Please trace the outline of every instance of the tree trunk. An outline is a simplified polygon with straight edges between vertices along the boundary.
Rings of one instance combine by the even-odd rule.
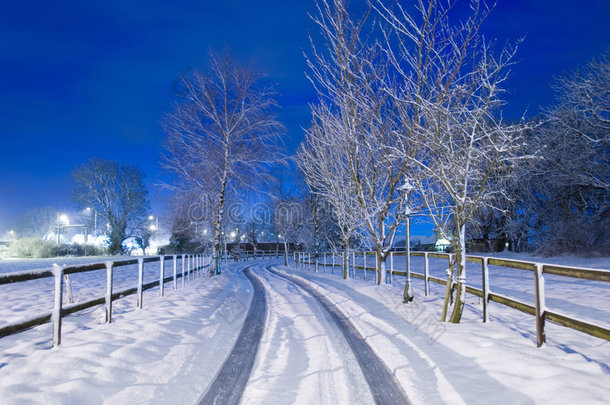
[[[348,264],[349,250],[346,249],[343,253],[343,279],[347,279],[348,277]]]
[[[376,261],[377,285],[385,284],[386,274],[386,259],[387,255],[384,254],[378,250],[376,250]]]
[[[214,224],[214,235],[212,251],[212,262],[213,264],[210,269],[210,277],[220,273],[220,256],[219,258],[220,244],[221,228],[224,211],[224,199],[226,188],[226,180],[227,174],[226,169],[223,173],[223,178],[220,189],[215,223]]]
[[[465,224],[461,223],[459,227],[458,234],[458,243],[456,251],[456,261],[458,273],[458,279],[456,299],[454,307],[449,322],[454,323],[459,323],[461,319],[465,302],[466,272],[466,256],[465,233]]]

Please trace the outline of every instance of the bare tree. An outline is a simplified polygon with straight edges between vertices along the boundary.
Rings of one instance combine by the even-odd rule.
[[[24,213],[19,222],[17,227],[20,235],[27,237],[33,237],[44,240],[48,238],[49,234],[57,224],[58,210],[53,207],[45,207],[41,208],[34,208]]]
[[[384,91],[388,65],[383,57],[379,44],[370,40],[375,24],[368,19],[368,14],[357,20],[350,16],[345,0],[335,0],[331,3],[321,0],[318,6],[318,13],[314,18],[325,41],[325,47],[323,53],[312,44],[312,57],[307,59],[311,72],[310,77],[324,105],[312,111],[321,122],[331,120],[336,128],[331,131],[342,138],[340,143],[328,147],[341,147],[350,181],[344,186],[350,188],[356,200],[360,218],[367,237],[372,243],[376,253],[377,284],[385,283],[385,262],[400,224],[402,199],[399,188],[403,181],[406,166],[401,156],[389,153],[397,147],[396,138],[393,134],[396,116],[391,97]],[[330,132],[326,126],[320,133],[325,134]],[[332,170],[324,174],[329,177],[333,176]]]
[[[102,223],[107,223],[109,228],[109,253],[114,254],[123,253],[123,241],[129,237],[134,236],[140,230],[146,227],[146,219],[149,211],[148,192],[144,183],[144,174],[135,166],[119,164],[115,162],[98,159],[93,159],[73,171],[72,176],[76,184],[73,194],[73,198],[82,208],[90,207],[98,213],[99,219]]]
[[[181,77],[179,99],[172,113],[167,115],[162,126],[167,134],[163,166],[176,175],[178,180],[173,187],[180,189],[187,189],[198,194],[209,210],[213,231],[212,257],[216,266],[211,269],[211,274],[218,270],[218,253],[227,195],[259,179],[279,157],[279,136],[283,128],[273,115],[276,106],[274,89],[262,84],[262,76],[254,70],[239,64],[226,54],[221,56],[210,54],[210,71],[206,73],[195,71]]]
[[[273,232],[277,244],[283,242],[284,252],[284,264],[288,266],[288,252],[290,243],[297,245],[308,231],[305,219],[305,203],[303,197],[285,191],[273,198]]]
[[[351,177],[348,159],[345,153],[345,138],[341,136],[341,126],[336,117],[326,116],[315,120],[307,132],[305,141],[301,146],[298,152],[298,164],[310,189],[322,197],[332,208],[341,241],[338,247],[343,250],[343,275],[344,279],[348,278],[348,260],[351,243],[357,235],[357,231],[362,225],[362,220],[356,195],[351,184]],[[323,109],[321,105],[318,109]]]
[[[529,236],[538,252],[544,254],[555,254],[564,252],[581,253],[593,250],[606,254],[610,249],[610,212],[608,205],[610,193],[610,52],[593,61],[583,67],[560,77],[554,85],[557,95],[557,103],[542,116],[543,124],[533,129],[529,143],[540,152],[541,157],[514,174],[520,203],[518,213],[511,218],[511,222],[521,223],[524,228],[529,230]]]
[[[490,178],[502,167],[514,165],[524,145],[521,125],[507,125],[496,114],[502,104],[502,84],[508,74],[508,68],[516,51],[516,47],[505,47],[496,56],[480,33],[480,28],[490,11],[483,0],[470,1],[472,14],[459,24],[453,24],[449,19],[450,12],[457,1],[417,0],[414,13],[410,13],[397,2],[392,8],[379,1],[374,4],[386,24],[384,50],[392,65],[395,78],[391,93],[400,112],[402,129],[398,134],[404,146],[397,152],[417,170],[412,176],[418,194],[438,229],[446,232],[448,220],[452,221],[454,232],[453,245],[456,253],[457,273],[457,295],[450,322],[459,322],[463,311],[466,280],[466,226],[481,206],[493,206],[495,193],[503,193],[502,189],[490,187]]]

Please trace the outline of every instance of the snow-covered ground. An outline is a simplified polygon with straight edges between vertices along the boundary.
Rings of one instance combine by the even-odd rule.
[[[546,323],[547,345],[537,349],[534,317],[495,303],[490,303],[490,323],[481,323],[481,299],[468,295],[463,321],[458,325],[439,322],[443,295],[443,286],[432,284],[430,296],[424,298],[422,281],[414,280],[415,302],[408,304],[400,304],[402,296],[402,280],[391,286],[374,286],[371,281],[363,281],[361,276],[346,283],[336,274],[321,273],[315,274],[308,270],[297,272],[300,276],[319,286],[345,311],[381,357],[391,368],[414,403],[486,404],[543,403],[561,404],[580,403],[606,403],[610,393],[610,343],[570,329]],[[607,291],[603,296],[590,300],[591,305],[607,300],[610,296]]]
[[[251,286],[241,272],[233,271],[228,267],[220,277],[195,279],[182,288],[179,283],[177,290],[166,289],[166,297],[158,297],[158,288],[145,292],[143,309],[135,310],[135,295],[116,301],[113,306],[113,323],[104,325],[103,307],[94,308],[64,318],[61,347],[51,349],[51,324],[46,324],[19,334],[0,339],[0,403],[7,404],[38,403],[43,404],[94,404],[98,403],[119,404],[149,403],[180,404],[196,403],[224,361],[231,349],[239,331],[252,295]]]
[[[422,280],[413,280],[416,299],[408,305],[401,304],[403,277],[395,277],[395,285],[374,286],[371,272],[364,281],[360,270],[355,279],[345,281],[328,270],[315,273],[305,267],[286,266],[267,260],[227,265],[220,276],[195,279],[177,290],[166,289],[166,296],[160,299],[157,288],[145,292],[143,310],[136,310],[134,295],[115,302],[113,324],[104,324],[102,308],[92,308],[64,319],[62,347],[51,349],[51,324],[44,325],[0,340],[0,396],[2,403],[196,403],[208,388],[234,344],[250,304],[253,288],[241,271],[245,265],[258,264],[252,272],[265,286],[268,304],[266,328],[242,403],[371,403],[370,394],[347,345],[322,308],[306,291],[265,271],[263,267],[274,263],[279,271],[301,278],[319,289],[345,313],[394,374],[413,403],[483,404],[492,403],[606,403],[610,393],[610,343],[548,322],[546,327],[547,345],[536,349],[534,317],[490,302],[490,323],[481,323],[481,299],[469,295],[462,324],[439,323],[443,286],[431,284],[431,295],[424,297]],[[563,305],[569,314],[584,314],[608,326],[610,293],[604,285],[547,281],[547,288],[557,296],[556,306]],[[46,298],[44,293],[34,294],[19,284],[0,286],[1,308],[16,308],[20,318],[36,315]],[[492,292],[506,287],[512,296],[533,292],[529,271],[490,268]],[[606,268],[607,258],[578,264],[579,259],[564,259],[561,263]],[[96,277],[90,272],[91,279],[79,281],[74,289],[88,296]],[[444,263],[431,261],[431,274],[444,276]],[[150,277],[158,277],[158,263],[151,263]],[[7,311],[1,309],[0,321],[4,322]],[[418,261],[413,262],[413,271],[420,271]],[[475,265],[470,272],[473,277],[479,274]]]

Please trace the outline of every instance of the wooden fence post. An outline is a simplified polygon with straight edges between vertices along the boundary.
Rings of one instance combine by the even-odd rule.
[[[487,308],[489,293],[489,285],[488,262],[488,257],[484,257],[482,261],[482,279],[483,301],[483,322],[488,322],[488,313]]]
[[[187,271],[186,272],[187,278],[187,282],[190,282],[191,280],[191,255],[187,255],[186,258]]]
[[[392,284],[393,280],[392,280],[394,268],[393,263],[394,265],[394,258],[393,251],[390,251],[390,263],[389,280],[390,284]]]
[[[177,255],[173,255],[173,289],[176,290],[177,288]]]
[[[186,267],[185,259],[186,255],[184,253],[182,256],[182,286],[184,289],[185,285],[185,265]]]
[[[68,302],[70,304],[74,303],[73,295],[71,285],[70,279],[68,275],[66,274],[64,274],[64,278],[67,296]]]
[[[333,250],[332,255],[332,261],[331,274],[334,274],[335,262],[335,253]]]
[[[53,327],[53,347],[58,347],[61,343],[62,312],[63,290],[63,268],[55,263],[53,266],[53,270],[55,282],[54,297],[54,307],[52,315]]]
[[[324,255],[323,260],[324,266],[323,264],[324,270],[325,273],[326,271],[327,263],[327,259],[326,252],[324,252],[323,255]]]
[[[160,275],[159,284],[160,288],[159,292],[161,298],[164,296],[164,268],[165,256],[161,255],[160,257],[159,255],[160,261]]]
[[[356,264],[355,260],[356,256],[356,251],[352,252],[352,278],[356,279]]]
[[[425,286],[424,284],[425,290],[425,296],[428,296],[429,292],[429,267],[428,256],[428,252],[424,252],[424,280]]]
[[[536,322],[537,342],[537,346],[540,347],[545,342],[546,338],[544,333],[545,319],[544,319],[546,307],[545,306],[545,294],[543,270],[543,265],[539,263],[536,263],[535,278],[535,289],[536,301],[535,310]]]
[[[138,258],[138,281],[137,288],[136,307],[141,309],[143,306],[143,258]]]
[[[367,255],[365,250],[363,253],[363,270],[364,268],[363,275],[363,279],[366,280],[366,269]]]
[[[113,262],[107,260],[106,265],[106,294],[105,298],[106,318],[106,323],[112,323],[112,301],[113,267]]]

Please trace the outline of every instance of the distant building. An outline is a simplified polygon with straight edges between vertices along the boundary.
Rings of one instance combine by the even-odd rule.
[[[443,236],[443,232],[439,229],[435,229],[436,240],[435,245],[435,251],[438,252],[447,252],[451,249],[452,245],[452,238]]]

